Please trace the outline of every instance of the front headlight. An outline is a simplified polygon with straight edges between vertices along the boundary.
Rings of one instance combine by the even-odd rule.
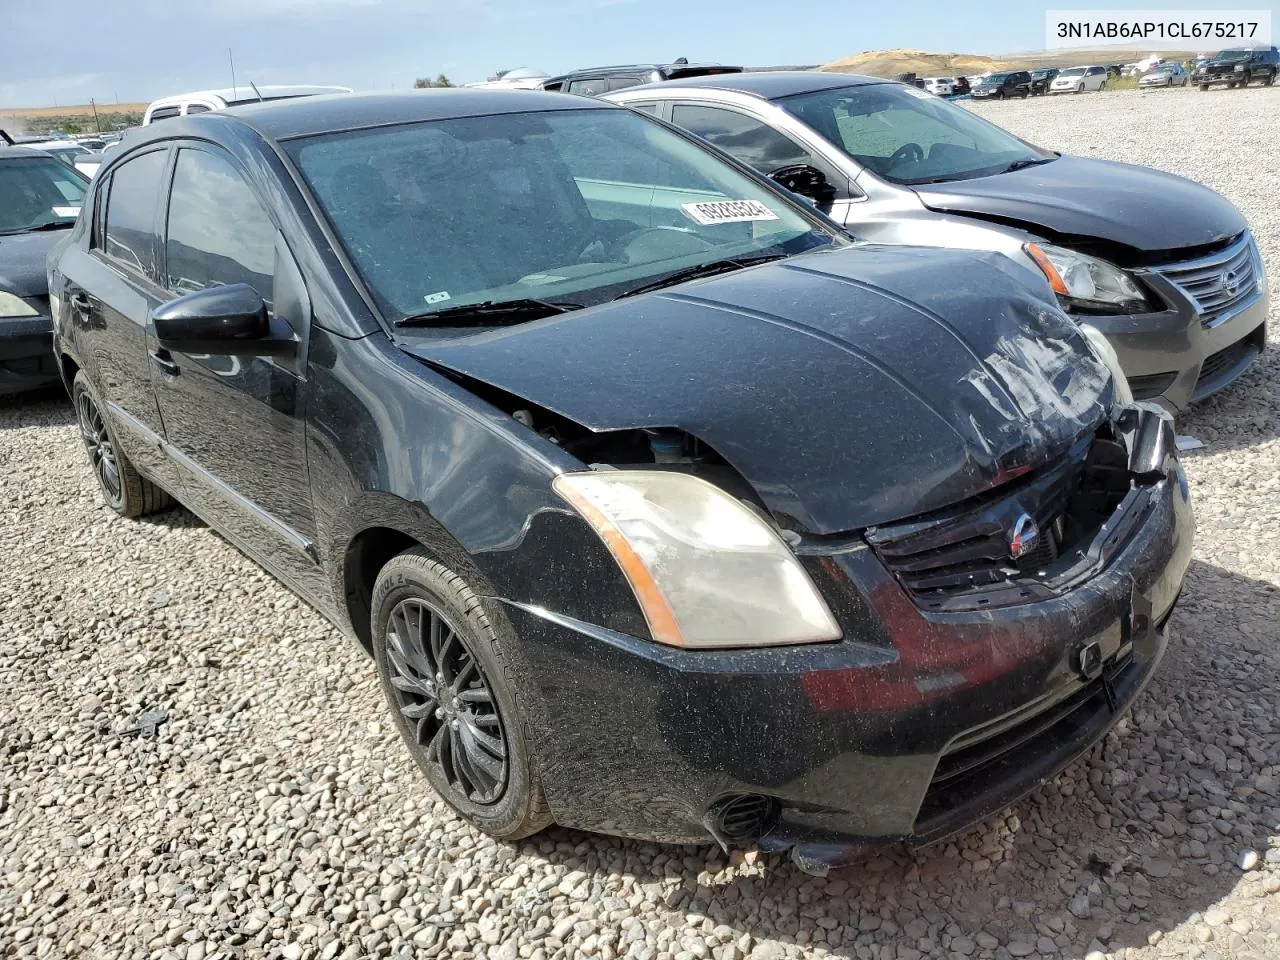
[[[1066,301],[1063,306],[1069,311],[1074,307],[1086,311],[1112,313],[1145,312],[1147,308],[1146,297],[1132,277],[1120,268],[1103,260],[1050,244],[1027,243],[1024,249],[1044,274],[1054,292]]]
[[[839,639],[841,630],[804,569],[776,530],[739,501],[708,482],[686,474],[654,470],[613,470],[559,475],[551,485],[596,531],[616,560],[635,594],[655,642],[690,648],[717,648],[806,643]]]
[[[14,294],[6,292],[0,292],[0,318],[14,318],[34,316],[38,315],[38,311]]]
[[[1114,378],[1114,402],[1119,405],[1128,405],[1133,403],[1133,396],[1126,376],[1115,350],[1100,330],[1088,323],[1080,323],[1078,326],[1095,353],[1109,369]]]

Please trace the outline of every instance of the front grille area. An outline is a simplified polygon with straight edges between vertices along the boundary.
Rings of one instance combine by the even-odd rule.
[[[1177,371],[1165,373],[1132,377],[1128,378],[1128,384],[1134,400],[1147,400],[1154,399],[1162,395],[1173,383],[1177,377]]]
[[[916,834],[929,835],[937,823],[947,821],[959,809],[985,797],[1019,792],[1018,783],[1027,778],[1027,772],[1053,758],[1068,755],[1103,731],[1115,715],[1114,691],[1131,687],[1143,667],[1134,659],[1132,648],[1125,648],[1104,666],[1104,676],[1086,684],[1064,698],[1035,704],[1015,715],[966,733],[947,747],[939,761],[916,820]],[[1046,775],[1063,764],[1059,760],[1042,771]]]
[[[1028,602],[1050,595],[1043,581],[1055,569],[1075,563],[1104,522],[1112,516],[1132,486],[1126,447],[1104,427],[1098,434],[1081,439],[1060,462],[1025,479],[1008,484],[975,501],[932,516],[867,531],[866,537],[880,558],[922,609],[933,611],[994,608]]]
[[[1205,258],[1155,268],[1155,271],[1171,282],[1195,303],[1204,327],[1214,327],[1256,294],[1260,285],[1259,260],[1254,241],[1247,231],[1241,238],[1222,251]]]
[[[1209,356],[1202,365],[1197,384],[1209,383],[1225,374],[1249,357],[1257,353],[1257,347],[1251,342],[1250,338],[1245,338]]]

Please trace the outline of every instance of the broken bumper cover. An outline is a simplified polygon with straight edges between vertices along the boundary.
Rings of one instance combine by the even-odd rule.
[[[549,802],[559,824],[590,830],[666,842],[744,841],[775,849],[791,848],[806,868],[852,859],[868,842],[938,839],[1006,806],[1064,768],[1103,736],[1148,682],[1164,651],[1163,624],[1172,611],[1190,560],[1193,522],[1181,467],[1170,459],[1161,480],[1143,488],[1141,521],[1104,570],[1059,597],[1003,609],[941,614],[923,613],[869,548],[806,559],[811,574],[845,628],[845,639],[830,644],[723,651],[692,651],[669,648],[524,605],[497,601],[494,611],[508,619],[518,640],[522,680],[536,687],[530,721]],[[757,830],[726,838],[715,817],[735,797],[755,801]]]

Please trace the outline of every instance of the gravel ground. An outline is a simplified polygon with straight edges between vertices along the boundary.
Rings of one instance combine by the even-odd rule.
[[[1209,446],[1187,459],[1201,524],[1196,557],[1163,671],[1123,725],[1095,753],[1009,812],[950,842],[911,852],[896,850],[820,880],[797,873],[785,860],[629,842],[557,829],[510,849],[471,830],[435,801],[393,734],[368,661],[288,592],[182,510],[139,523],[120,520],[101,507],[66,402],[57,395],[0,404],[0,956],[253,957],[658,958],[668,960],[841,956],[877,960],[921,958],[1280,957],[1280,718],[1277,710],[1280,604],[1280,362],[1274,349],[1243,382],[1179,424]],[[982,106],[979,112],[1048,147],[1157,165],[1204,181],[1232,198],[1251,219],[1274,277],[1280,278],[1279,89],[1244,92],[1115,94]],[[129,732],[151,710],[168,717],[153,731]]]

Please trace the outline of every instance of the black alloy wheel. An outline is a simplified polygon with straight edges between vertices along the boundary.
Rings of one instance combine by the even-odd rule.
[[[174,504],[173,498],[164,490],[139,473],[121,448],[111,427],[83,371],[76,373],[72,386],[72,395],[80,432],[104,501],[112,510],[124,517],[133,518],[171,508]]]
[[[388,560],[377,575],[370,600],[372,650],[384,694],[401,737],[435,792],[470,823],[499,840],[513,841],[536,833],[554,821],[543,790],[527,709],[541,710],[537,689],[522,690],[516,651],[520,643],[505,618],[491,619],[479,597],[462,577],[436,559],[425,547],[416,546]],[[518,696],[530,697],[529,705],[518,701]]]
[[[435,765],[450,789],[472,803],[488,805],[500,799],[507,785],[509,752],[502,719],[484,667],[470,649],[466,640],[441,611],[417,597],[402,600],[391,612],[384,642],[399,711],[411,724],[427,761]]]
[[[76,412],[82,438],[89,456],[92,468],[109,503],[118,503],[122,498],[122,481],[115,447],[102,416],[96,404],[88,393],[81,391],[76,398]]]

